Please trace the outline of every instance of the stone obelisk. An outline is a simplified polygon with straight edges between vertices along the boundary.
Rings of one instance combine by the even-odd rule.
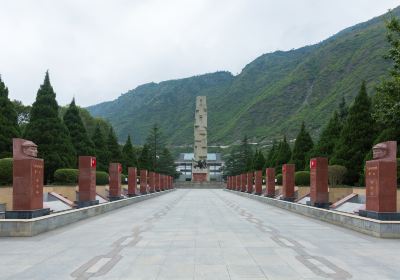
[[[194,128],[194,156],[192,168],[192,181],[196,182],[200,182],[209,181],[209,170],[207,164],[207,113],[206,96],[196,96],[196,106]]]

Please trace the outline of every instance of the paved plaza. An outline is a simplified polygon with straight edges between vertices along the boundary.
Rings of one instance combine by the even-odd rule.
[[[89,219],[32,238],[0,238],[0,279],[198,279],[400,279],[400,241],[375,238],[305,217],[221,190],[179,190],[93,218]]]

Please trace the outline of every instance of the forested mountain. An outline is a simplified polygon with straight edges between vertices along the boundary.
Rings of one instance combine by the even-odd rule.
[[[347,103],[351,103],[358,92],[362,81],[366,80],[368,92],[374,95],[374,87],[388,71],[391,63],[383,58],[389,47],[385,37],[386,31],[384,21],[387,14],[346,29],[320,43],[288,51],[279,51],[262,55],[244,67],[241,73],[235,76],[227,72],[218,72],[182,79],[142,85],[121,95],[118,99],[88,107],[92,115],[107,118],[115,129],[120,141],[124,140],[128,134],[132,135],[134,143],[143,143],[150,127],[155,123],[159,124],[171,144],[191,144],[193,140],[193,121],[196,95],[207,95],[209,144],[228,144],[241,139],[246,133],[252,141],[266,141],[281,137],[284,133],[290,138],[295,137],[303,120],[313,137],[317,136],[344,95]],[[392,11],[396,16],[400,16],[400,7]]]

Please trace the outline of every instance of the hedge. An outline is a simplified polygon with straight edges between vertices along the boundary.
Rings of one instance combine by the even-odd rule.
[[[277,185],[282,185],[282,174],[277,174],[279,175],[275,175],[277,176],[275,177]]]
[[[298,186],[310,186],[310,172],[308,171],[297,171],[299,172],[295,172],[295,185]]]
[[[109,182],[109,174],[106,172],[100,171],[96,171],[96,185],[107,185]]]
[[[74,185],[78,184],[79,169],[57,169],[54,174],[54,182],[55,184]]]
[[[13,175],[13,162],[12,158],[2,158],[4,159],[0,159],[0,185],[12,185]]]

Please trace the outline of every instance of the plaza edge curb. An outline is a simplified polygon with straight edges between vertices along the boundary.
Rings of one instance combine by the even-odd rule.
[[[18,220],[20,219],[0,219],[0,237],[30,237],[68,225],[82,220],[96,216],[130,205],[152,198],[175,191],[175,189],[165,191],[147,194],[119,200],[83,208],[66,211],[32,219]]]
[[[249,198],[270,205],[287,210],[291,212],[326,222],[336,225],[362,233],[375,237],[382,238],[400,239],[400,221],[383,221],[357,216],[351,214],[330,210],[318,208],[296,203],[281,200],[262,196],[234,191],[225,189],[225,191],[241,196]]]

